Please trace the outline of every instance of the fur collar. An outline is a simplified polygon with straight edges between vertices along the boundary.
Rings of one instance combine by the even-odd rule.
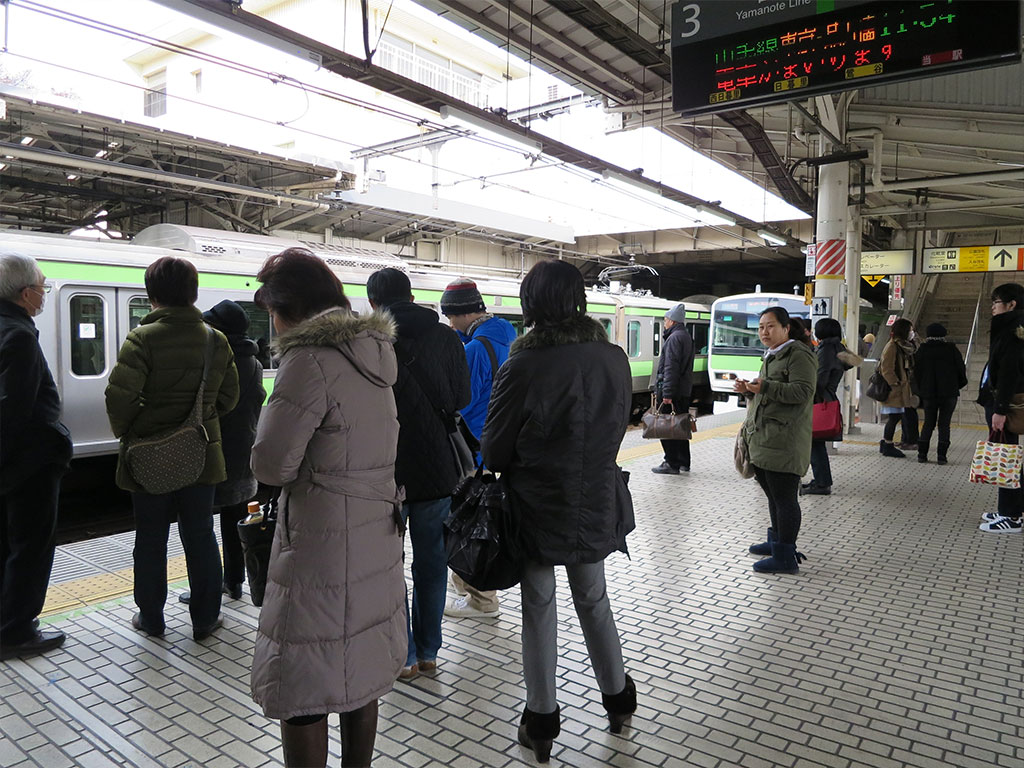
[[[364,332],[390,342],[396,337],[396,325],[390,316],[375,312],[367,315],[357,316],[341,308],[334,308],[306,320],[276,338],[273,345],[276,354],[280,355],[290,349],[302,347],[338,347]]]
[[[514,354],[520,351],[573,344],[596,342],[608,342],[608,336],[603,326],[597,321],[587,316],[568,319],[556,324],[536,326],[532,331],[516,339],[511,346],[510,354]]]

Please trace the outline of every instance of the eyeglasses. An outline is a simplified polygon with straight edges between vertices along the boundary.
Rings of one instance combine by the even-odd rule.
[[[1005,304],[1007,303],[1002,300],[994,300],[990,303],[993,307],[999,304]]]
[[[33,290],[42,294],[49,294],[52,289],[52,285],[44,283],[37,285],[29,285],[24,287],[29,288]]]

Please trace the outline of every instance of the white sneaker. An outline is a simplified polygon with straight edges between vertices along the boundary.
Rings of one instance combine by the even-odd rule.
[[[993,522],[1004,516],[997,512],[986,512],[981,515],[981,520],[984,522]]]
[[[470,617],[475,618],[492,618],[497,617],[500,613],[500,608],[495,608],[487,611],[478,609],[469,603],[471,599],[469,595],[465,595],[449,601],[446,605],[444,611],[445,616],[456,618]]]
[[[1006,533],[1022,533],[1022,522],[1021,518],[1012,518],[1001,516],[994,521],[982,523],[978,529],[985,532]]]

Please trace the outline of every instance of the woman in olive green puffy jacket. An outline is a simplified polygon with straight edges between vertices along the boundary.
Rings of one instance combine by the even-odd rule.
[[[134,551],[134,598],[139,610],[131,622],[139,632],[161,637],[165,630],[163,611],[167,595],[167,541],[172,513],[177,515],[178,530],[185,552],[191,596],[190,607],[194,640],[204,639],[220,625],[222,574],[220,556],[213,529],[212,506],[216,484],[227,478],[221,445],[219,418],[236,406],[239,393],[237,373],[228,341],[220,332],[208,330],[195,303],[198,292],[198,274],[194,265],[182,258],[164,257],[151,264],[145,272],[145,285],[153,309],[127,337],[120,351],[105,392],[107,413],[114,435],[122,440],[117,471],[117,485],[131,492],[136,531]],[[126,443],[134,438],[146,438],[183,425],[192,410],[202,378],[207,340],[212,333],[213,351],[204,390],[202,416],[208,439],[204,468],[195,483],[170,493],[148,494],[132,476],[125,458]],[[168,465],[173,465],[175,455],[168,454]]]
[[[748,396],[748,411],[742,430],[757,480],[767,496],[771,522],[767,541],[750,547],[750,553],[770,556],[753,564],[754,571],[768,573],[796,573],[802,555],[795,550],[801,521],[801,513],[798,498],[800,479],[809,467],[812,435],[812,408],[817,376],[817,360],[809,345],[789,338],[789,314],[783,307],[770,307],[760,314],[759,336],[766,349],[759,377],[749,382],[742,380],[736,382],[735,391]]]

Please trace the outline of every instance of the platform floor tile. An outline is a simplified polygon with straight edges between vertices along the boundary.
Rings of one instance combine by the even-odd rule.
[[[1024,666],[1019,643],[1024,622],[1024,536],[978,532],[979,514],[994,507],[995,489],[966,482],[967,466],[980,430],[956,429],[948,467],[884,458],[877,453],[878,426],[867,425],[833,455],[834,495],[804,497],[800,548],[808,557],[797,576],[758,576],[745,549],[764,535],[768,511],[756,483],[740,479],[732,469],[733,426],[708,424],[693,446],[693,472],[673,477],[649,472],[660,460],[656,446],[631,434],[624,446],[637,523],[627,555],[615,554],[607,560],[608,585],[626,661],[639,689],[640,709],[621,737],[609,733],[565,580],[559,576],[559,698],[564,722],[552,756],[552,766],[807,768],[1020,768],[1024,763]],[[134,609],[130,595],[53,615],[43,620],[70,633],[66,647],[46,656],[0,664],[0,765],[16,768],[63,766],[280,766],[279,728],[260,714],[248,695],[248,671],[258,610],[244,601],[226,601],[224,630],[200,644],[191,639],[188,613],[173,597],[187,585],[172,584],[165,639],[144,638],[128,625]],[[502,768],[535,763],[514,739],[523,700],[518,592],[501,594],[501,615],[494,620],[447,620],[438,674],[399,684],[383,699],[375,765],[379,768]],[[331,727],[331,766],[340,763],[337,727]]]

